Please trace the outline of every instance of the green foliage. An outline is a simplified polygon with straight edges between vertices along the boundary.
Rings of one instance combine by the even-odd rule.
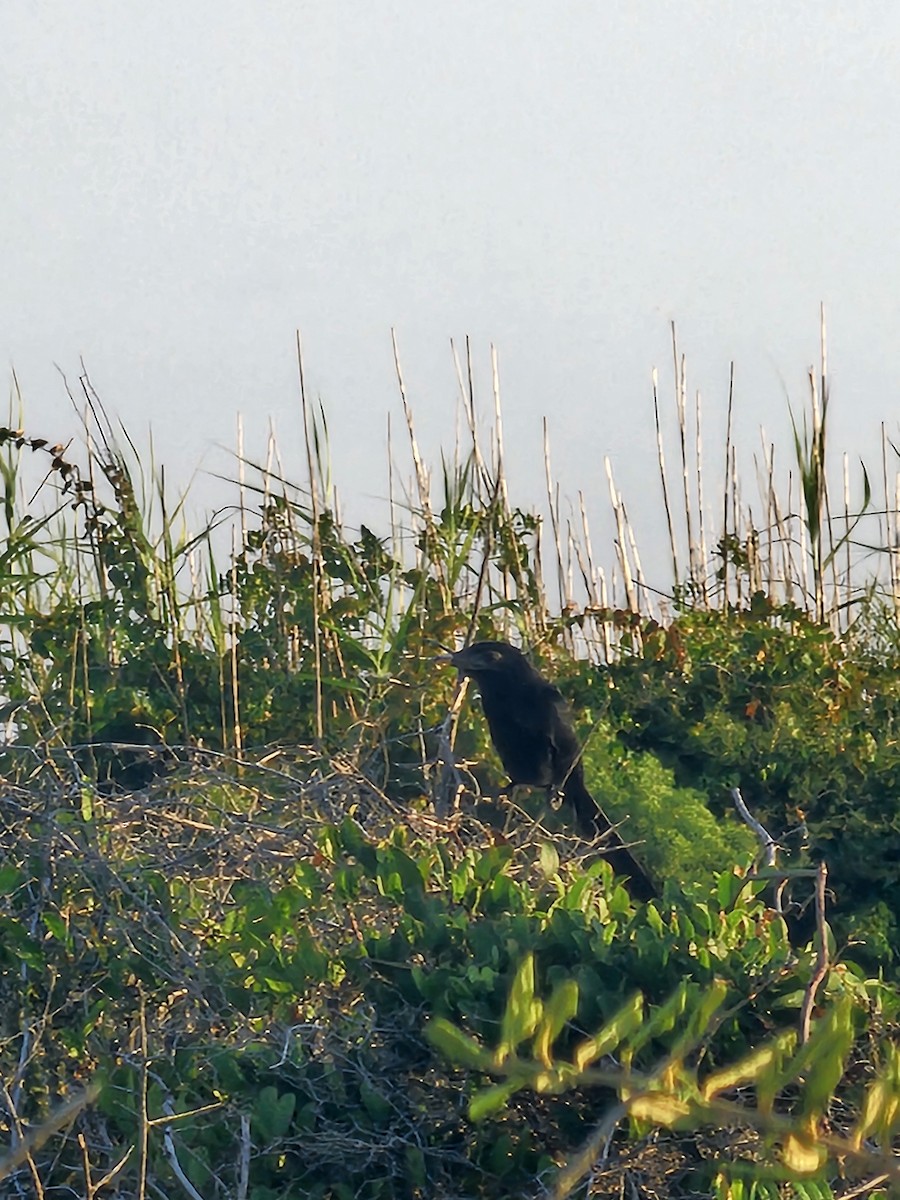
[[[687,880],[713,876],[724,864],[749,859],[757,847],[751,832],[735,820],[719,821],[710,809],[707,794],[697,788],[676,785],[674,771],[652,754],[626,749],[610,723],[602,719],[590,729],[583,756],[587,778],[609,817],[616,821],[624,821],[620,831],[625,840],[638,842],[642,859],[655,877]]]
[[[843,1017],[826,1039],[822,1019],[804,1059],[791,1049],[799,1003],[813,971],[814,949],[792,950],[782,923],[730,873],[688,897],[670,882],[665,902],[635,907],[601,860],[589,865],[538,842],[481,847],[435,839],[385,822],[381,836],[367,835],[350,816],[335,825],[316,816],[311,790],[286,813],[282,799],[258,796],[249,818],[246,794],[271,778],[246,773],[241,786],[210,788],[201,775],[188,811],[178,788],[158,792],[143,814],[119,799],[98,799],[91,814],[42,813],[39,799],[21,792],[5,801],[4,819],[29,814],[0,865],[0,1004],[20,1034],[0,1048],[2,1077],[13,1079],[24,1036],[36,1044],[19,1087],[19,1119],[39,1124],[70,1089],[90,1078],[104,1085],[94,1113],[110,1149],[93,1163],[98,1175],[147,1132],[147,1157],[127,1160],[120,1186],[134,1193],[141,1169],[161,1184],[170,1179],[172,1150],[196,1187],[231,1196],[249,1146],[249,1186],[260,1194],[406,1196],[410,1190],[490,1196],[525,1194],[548,1165],[575,1157],[587,1129],[609,1111],[608,1055],[653,1081],[656,1108],[636,1109],[633,1130],[622,1129],[622,1153],[663,1111],[672,1114],[700,1056],[692,1105],[753,1080],[763,1101],[804,1080],[794,1111],[805,1121],[835,1092],[851,1100],[854,1087],[833,1070],[851,1028],[860,1045],[897,1020],[898,995],[846,963],[832,968],[822,986],[821,1002]],[[859,1136],[883,1140],[897,1063],[886,1057],[860,1095]],[[66,1139],[36,1157],[46,1183],[78,1189],[84,1161]],[[562,1092],[577,1121],[561,1114]]]
[[[602,693],[604,719],[629,749],[651,755],[673,770],[676,783],[705,794],[711,812],[722,818],[730,808],[729,789],[739,787],[750,808],[776,838],[789,834],[784,844],[789,866],[809,862],[802,843],[827,861],[835,893],[840,937],[866,940],[870,965],[888,967],[900,952],[895,914],[900,910],[900,811],[895,800],[900,791],[900,680],[895,667],[900,648],[897,636],[874,621],[871,642],[863,621],[844,639],[813,623],[795,609],[773,610],[762,601],[745,612],[686,612],[667,629],[650,631],[644,639],[644,653],[610,666]]]
[[[480,1122],[498,1113],[523,1089],[557,1096],[592,1084],[612,1088],[632,1122],[678,1130],[695,1130],[714,1123],[748,1124],[762,1133],[764,1152],[753,1164],[754,1185],[814,1179],[826,1185],[826,1167],[838,1160],[857,1177],[884,1171],[884,1178],[900,1182],[900,1170],[892,1152],[892,1140],[900,1131],[900,1053],[888,1044],[873,1080],[866,1087],[859,1118],[847,1136],[825,1133],[825,1123],[854,1042],[853,999],[848,995],[833,1003],[819,1018],[808,1040],[798,1046],[795,1031],[784,1031],[758,1045],[736,1061],[712,1071],[692,1065],[712,1047],[726,1002],[735,1000],[728,985],[717,979],[705,989],[684,981],[655,1011],[646,1011],[639,993],[602,1027],[576,1045],[570,1058],[551,1052],[561,1032],[579,1008],[577,985],[571,979],[558,983],[546,1002],[536,994],[535,960],[529,954],[515,972],[501,1023],[500,1039],[493,1053],[440,1017],[427,1028],[430,1042],[453,1061],[506,1080],[475,1092],[468,1105],[471,1119]],[[567,1196],[591,1163],[563,1164],[553,1196]],[[649,1046],[671,1030],[675,1035],[662,1060],[644,1071],[634,1070]],[[753,1107],[722,1096],[739,1085],[752,1085],[757,1101]],[[775,1108],[775,1099],[791,1086],[797,1087],[789,1110]],[[602,1054],[615,1054],[622,1065],[599,1069],[590,1065]],[[717,1194],[732,1176],[727,1171],[717,1177]],[[744,1194],[738,1174],[736,1195]]]
[[[900,640],[893,617],[861,605],[845,635],[757,592],[746,606],[703,611],[685,604],[666,629],[632,612],[550,610],[542,584],[540,521],[510,506],[499,462],[488,468],[478,450],[442,463],[436,497],[424,487],[390,537],[341,527],[322,456],[325,428],[312,428],[316,466],[305,490],[261,472],[258,513],[242,508],[240,544],[223,558],[215,524],[189,537],[157,471],[149,483],[132,447],[94,405],[86,454],[1,429],[0,663],[9,740],[0,747],[0,997],[4,1140],[49,1121],[63,1099],[96,1080],[101,1095],[83,1123],[92,1164],[64,1128],[31,1156],[43,1188],[88,1195],[108,1171],[124,1195],[182,1189],[178,1170],[205,1196],[368,1198],[526,1195],[589,1152],[585,1131],[603,1129],[617,1196],[631,1189],[630,1156],[678,1148],[686,1187],[719,1197],[826,1196],[835,1154],[859,1161],[896,1132],[898,996],[889,979],[899,960]],[[434,656],[461,636],[510,636],[515,629],[573,700],[589,786],[665,887],[661,901],[636,907],[592,848],[579,843],[539,794],[520,801],[541,823],[484,804],[494,823],[479,824],[467,793],[437,820],[427,788],[438,776],[455,681]],[[839,951],[826,965],[811,1042],[797,1045],[798,1014],[817,965],[808,936],[766,906],[767,890],[746,876],[757,843],[730,810],[732,786],[774,833],[804,828],[780,853],[792,867],[826,856]],[[455,755],[479,782],[498,779],[483,720],[467,716],[455,733]],[[728,566],[751,575],[751,539],[727,534]],[[814,512],[818,616],[826,565],[821,508]],[[755,1129],[757,1141],[723,1147],[704,1127]],[[813,471],[807,497],[821,498],[821,462],[799,441]],[[822,1131],[834,1108],[845,1134],[837,1146]],[[607,645],[603,668],[574,650]],[[667,1168],[659,1167],[656,1194],[671,1194]],[[37,463],[46,489],[23,485]]]

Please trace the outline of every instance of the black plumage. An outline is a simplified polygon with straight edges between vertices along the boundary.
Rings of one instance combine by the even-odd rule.
[[[612,825],[585,785],[580,746],[561,692],[532,666],[520,651],[506,642],[481,641],[447,656],[461,674],[473,678],[479,689],[482,707],[489,726],[492,742],[513,784],[529,785],[561,792],[566,803],[571,806],[581,831],[587,835],[607,834],[604,854],[616,873],[629,877],[629,889],[634,898],[646,900],[658,894],[649,877],[619,837]]]

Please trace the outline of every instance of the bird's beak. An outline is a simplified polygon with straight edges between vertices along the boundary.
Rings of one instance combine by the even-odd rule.
[[[456,668],[462,678],[466,669],[465,655],[467,650],[463,649],[453,652],[449,652],[439,656],[435,660],[437,663],[450,665]]]

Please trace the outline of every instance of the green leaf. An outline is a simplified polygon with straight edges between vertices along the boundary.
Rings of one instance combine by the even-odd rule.
[[[20,868],[12,865],[4,865],[0,867],[0,895],[6,895],[11,893],[18,889],[24,882],[24,875]]]
[[[260,1091],[253,1108],[252,1120],[263,1142],[269,1143],[285,1136],[290,1127],[296,1104],[296,1094],[287,1092],[280,1096],[275,1086],[267,1086]]]
[[[566,980],[559,984],[543,1007],[543,1011],[537,1029],[533,1046],[533,1054],[546,1068],[551,1065],[550,1049],[553,1043],[567,1023],[575,1014],[578,1008],[579,992],[577,983],[573,980]]]
[[[675,1023],[685,1012],[692,989],[686,980],[682,980],[669,998],[658,1008],[651,1012],[628,1046],[629,1058],[656,1037],[671,1030]]]
[[[791,1171],[799,1175],[813,1175],[822,1169],[827,1158],[827,1153],[825,1147],[821,1146],[811,1137],[802,1137],[797,1134],[789,1133],[782,1142],[781,1155],[785,1166]]]
[[[42,915],[43,922],[48,931],[57,939],[65,943],[68,938],[68,929],[65,920],[56,912],[47,909]]]
[[[719,872],[716,883],[716,897],[720,907],[724,911],[730,910],[733,906],[745,884],[745,879],[733,870]]]
[[[845,1061],[854,1040],[851,1004],[848,1000],[835,1005],[817,1027],[810,1042],[816,1042],[806,1074],[802,1100],[802,1112],[808,1116],[819,1116],[824,1113],[843,1074]]]
[[[407,1145],[404,1150],[404,1156],[408,1181],[412,1188],[421,1191],[425,1188],[427,1179],[425,1155],[419,1146]]]
[[[473,1096],[469,1104],[469,1115],[471,1120],[479,1121],[497,1112],[505,1106],[510,1096],[517,1090],[518,1086],[517,1082],[505,1082],[485,1089]]]
[[[663,935],[665,927],[661,916],[655,904],[651,901],[647,906],[645,912],[645,917],[648,927],[659,936]]]
[[[885,1061],[876,1078],[867,1089],[861,1107],[860,1115],[852,1134],[852,1143],[858,1150],[867,1138],[876,1137],[879,1144],[884,1146],[889,1144],[900,1128],[900,1047],[890,1043],[885,1049]]]
[[[451,1061],[459,1065],[478,1069],[487,1070],[491,1063],[491,1055],[474,1039],[443,1018],[437,1017],[425,1026],[425,1035],[428,1041]]]
[[[495,1064],[501,1065],[517,1047],[534,1033],[542,1012],[541,1002],[534,996],[535,982],[534,956],[530,954],[521,963],[514,978],[506,1008],[502,1019],[500,1040],[495,1057]]]
[[[802,1097],[802,1111],[807,1115],[816,1115],[822,1112],[833,1094],[834,1087],[841,1076],[845,1058],[853,1039],[851,1001],[844,1000],[830,1008],[826,1014],[815,1023],[810,1037],[782,1067],[779,1072],[765,1072],[757,1084],[762,1109],[771,1104],[772,1098],[787,1085],[802,1077],[806,1079]]]
[[[541,870],[545,878],[551,879],[558,875],[560,861],[558,852],[555,846],[550,842],[545,841],[541,843],[540,852],[540,864]]]
[[[376,1124],[384,1124],[393,1111],[392,1105],[386,1097],[367,1082],[364,1079],[360,1085],[360,1097],[367,1112]]]
[[[716,979],[700,996],[690,1015],[685,1033],[677,1039],[670,1053],[672,1057],[683,1057],[696,1045],[704,1041],[709,1036],[709,1027],[713,1018],[723,1005],[728,993],[728,985],[723,979]]]
[[[643,1019],[643,996],[636,992],[597,1033],[578,1044],[574,1051],[573,1060],[575,1066],[580,1072],[604,1055],[613,1051],[627,1039],[631,1038],[640,1027]]]
[[[754,1049],[742,1059],[706,1077],[702,1084],[701,1094],[704,1099],[709,1099],[717,1093],[731,1089],[741,1083],[757,1082],[758,1087],[760,1079],[780,1073],[786,1056],[791,1053],[796,1040],[796,1033],[792,1030],[783,1033],[779,1036]]]

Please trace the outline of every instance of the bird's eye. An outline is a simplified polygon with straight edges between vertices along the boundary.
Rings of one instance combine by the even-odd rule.
[[[501,660],[502,656],[499,651],[493,650],[490,651],[488,656],[490,661],[497,662]]]

